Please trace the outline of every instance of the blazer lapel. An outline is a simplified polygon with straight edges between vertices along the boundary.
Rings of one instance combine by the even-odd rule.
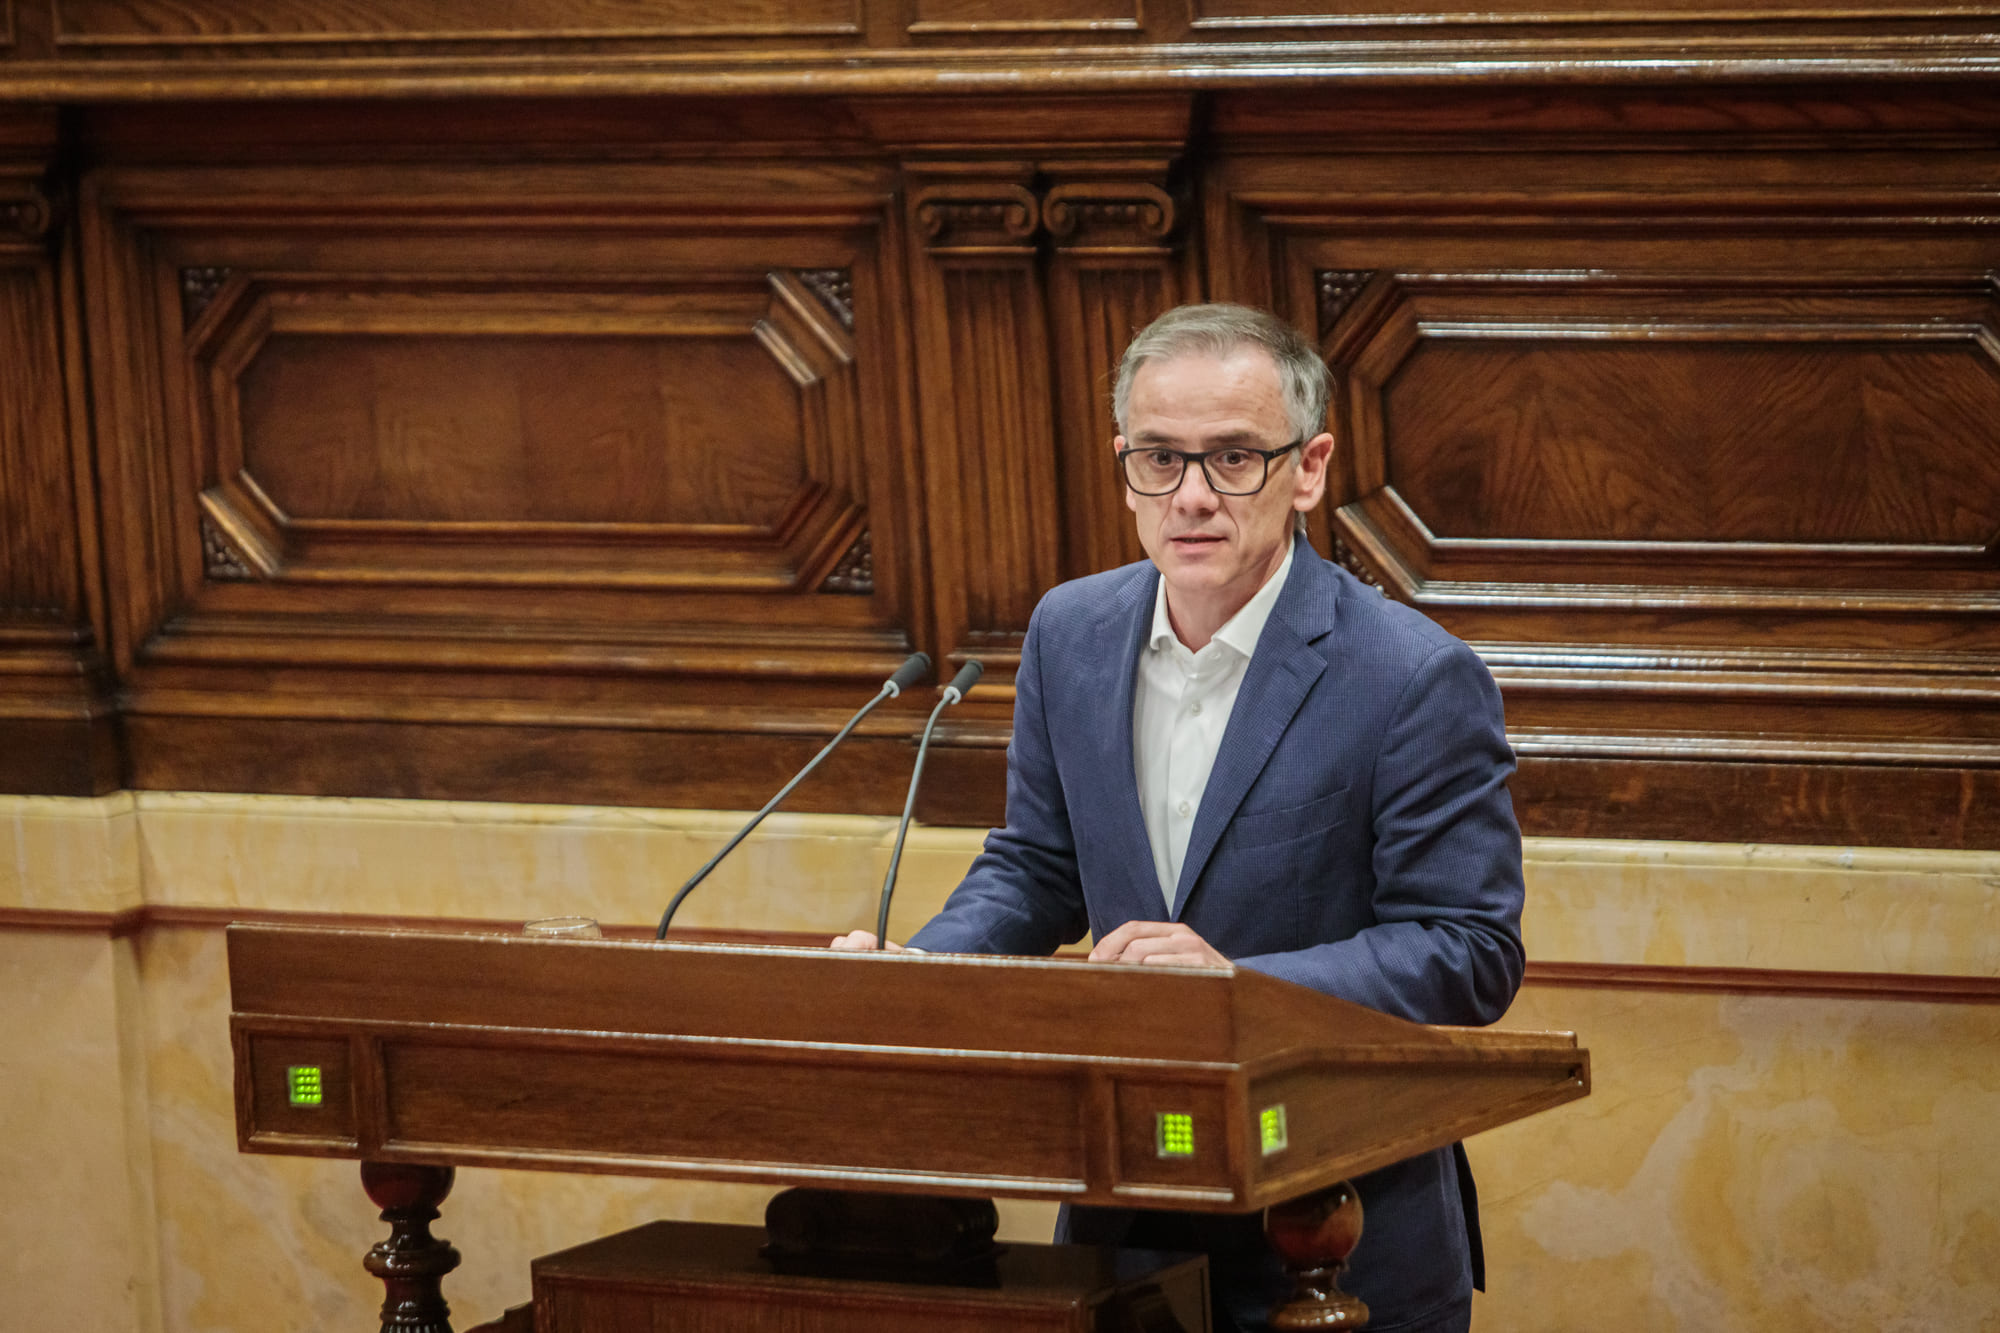
[[[1172,919],[1179,920],[1219,840],[1313,686],[1326,669],[1325,658],[1310,645],[1332,630],[1337,584],[1312,548],[1299,540],[1291,572],[1252,655],[1194,823],[1175,896]],[[1129,705],[1125,727],[1130,738]]]
[[[1093,731],[1098,744],[1092,767],[1102,780],[1100,790],[1112,802],[1111,825],[1117,844],[1125,848],[1117,859],[1131,870],[1128,876],[1134,916],[1158,920],[1164,908],[1139,796],[1134,760],[1133,711],[1137,665],[1151,628],[1158,581],[1157,569],[1148,562],[1118,591],[1106,626],[1107,650],[1102,661],[1105,674],[1092,682],[1090,693],[1105,702],[1107,725]]]

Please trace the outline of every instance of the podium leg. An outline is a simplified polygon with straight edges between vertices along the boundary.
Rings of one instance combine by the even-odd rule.
[[[1360,1329],[1370,1321],[1366,1303],[1339,1288],[1338,1278],[1361,1235],[1363,1216],[1360,1198],[1351,1183],[1342,1181],[1324,1190],[1267,1209],[1264,1224],[1268,1241],[1284,1261],[1296,1287],[1290,1299],[1271,1314],[1269,1327],[1278,1330]]]
[[[451,1333],[449,1310],[441,1290],[442,1278],[460,1264],[460,1255],[451,1244],[431,1236],[429,1223],[439,1216],[437,1206],[449,1193],[455,1178],[455,1168],[362,1161],[362,1183],[370,1199],[382,1209],[381,1220],[391,1224],[391,1236],[372,1247],[364,1261],[365,1268],[384,1283],[385,1299],[381,1312],[381,1333]]]

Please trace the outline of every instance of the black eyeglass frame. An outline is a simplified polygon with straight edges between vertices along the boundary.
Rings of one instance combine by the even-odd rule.
[[[1205,481],[1214,493],[1239,498],[1259,494],[1268,485],[1270,468],[1273,460],[1292,451],[1301,449],[1309,441],[1304,436],[1280,448],[1267,450],[1240,445],[1231,445],[1208,451],[1184,451],[1157,445],[1130,445],[1116,452],[1121,479],[1133,493],[1150,498],[1158,498],[1175,494],[1185,482],[1188,462],[1193,461],[1201,468]],[[1221,452],[1240,452],[1260,456],[1264,463],[1263,473],[1256,487],[1247,491],[1230,491],[1218,485],[1207,461],[1210,456]],[[1146,491],[1133,484],[1126,460],[1133,453],[1165,453],[1175,455],[1181,462],[1181,470],[1172,486],[1162,491]]]

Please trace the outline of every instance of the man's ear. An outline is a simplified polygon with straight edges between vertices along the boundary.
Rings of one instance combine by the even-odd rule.
[[[1331,433],[1322,432],[1301,446],[1292,508],[1301,512],[1309,511],[1317,506],[1325,494],[1328,477],[1328,469],[1335,442]]]

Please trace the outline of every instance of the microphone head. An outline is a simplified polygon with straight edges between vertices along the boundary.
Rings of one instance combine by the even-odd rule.
[[[944,692],[950,701],[955,702],[964,697],[983,674],[983,664],[975,659],[966,661]]]
[[[909,656],[886,682],[883,687],[893,699],[904,690],[924,679],[931,671],[931,659],[924,652],[916,652]]]

